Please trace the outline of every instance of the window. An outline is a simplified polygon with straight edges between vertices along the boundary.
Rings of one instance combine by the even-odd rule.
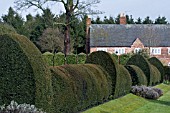
[[[168,48],[168,54],[170,54],[170,48]]]
[[[138,53],[143,50],[140,48],[135,48],[134,51],[134,53]]]
[[[150,51],[151,54],[156,55],[161,55],[161,48],[151,48]]]
[[[97,48],[97,51],[103,51],[107,52],[107,48]]]
[[[115,48],[115,54],[120,55],[120,54],[124,54],[125,52],[125,48]]]

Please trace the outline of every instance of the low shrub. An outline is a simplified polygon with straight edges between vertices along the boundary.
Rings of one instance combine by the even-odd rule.
[[[131,76],[132,80],[132,86],[139,85],[137,86],[143,85],[147,85],[147,79],[145,75],[142,70],[138,67],[134,65],[128,65],[124,67],[129,71],[129,72]]]
[[[1,106],[0,107],[0,113],[47,113],[45,112],[44,112],[40,109],[36,108],[35,105],[25,104],[27,103],[21,104],[16,103],[18,102],[12,101],[11,102],[9,105],[5,105],[5,104]]]
[[[135,94],[135,95],[143,97],[149,99],[157,99],[161,96],[163,95],[163,91],[160,89],[159,88],[147,87],[143,85],[141,86],[132,86],[131,93]]]

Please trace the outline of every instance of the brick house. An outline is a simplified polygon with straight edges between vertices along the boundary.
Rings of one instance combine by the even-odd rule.
[[[126,24],[126,19],[124,15],[121,15],[120,19],[120,23],[119,25],[115,24],[94,24],[90,25],[90,49],[90,53],[96,51],[105,51],[111,53],[115,53],[119,55],[124,54],[126,54],[132,52],[137,52],[142,49],[146,49],[151,52],[149,52],[151,56],[154,56],[161,60],[164,65],[170,65],[170,25],[149,24]]]

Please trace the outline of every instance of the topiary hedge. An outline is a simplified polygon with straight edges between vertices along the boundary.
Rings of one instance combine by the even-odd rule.
[[[45,52],[44,54],[43,52],[43,57],[49,65],[50,66],[54,66],[52,65],[57,66],[64,65],[64,54],[60,52],[54,55],[54,54],[49,52]],[[84,64],[86,59],[86,54],[80,53],[82,54],[74,55],[76,54],[71,54],[67,55],[67,64]]]
[[[161,81],[159,82],[163,82],[164,74],[165,74],[164,71],[164,67],[160,60],[155,57],[153,57],[148,60],[148,61],[158,69],[161,74]]]
[[[127,94],[130,93],[131,88],[132,84],[132,80],[130,75],[128,71],[123,65],[119,65],[119,72],[117,76],[115,89],[114,98],[118,98],[119,97]]]
[[[36,105],[36,107],[41,108],[42,108],[46,111],[49,111],[51,104],[52,95],[51,82],[51,76],[50,71],[44,62],[40,52],[26,37],[20,35],[14,34],[7,34],[3,35],[0,35],[0,63],[0,80],[1,78],[0,87],[0,104],[8,104],[13,100],[17,101],[19,103],[27,103]]]
[[[146,77],[148,82],[147,85],[152,85],[153,79],[153,72],[152,74],[150,63],[146,60],[148,59],[146,59],[141,55],[137,54],[135,55],[134,55],[128,60],[126,65],[135,65],[139,67],[144,73]]]
[[[92,64],[96,64],[102,66],[104,68],[111,78],[112,82],[112,95],[114,95],[114,93],[116,89],[115,89],[117,77],[118,75],[118,64],[115,59],[112,55],[106,52],[102,51],[97,51],[92,53],[91,53],[86,60],[86,62],[84,63],[88,64],[88,63]]]
[[[164,66],[164,71],[165,75],[164,76],[164,80],[169,81],[170,81],[170,67],[168,66]]]
[[[137,86],[143,85],[147,85],[147,79],[145,75],[142,70],[138,67],[134,65],[128,65],[124,67],[129,71],[129,72],[131,76],[132,80],[132,86],[139,85]]]
[[[0,24],[0,35],[4,34],[15,33],[16,33],[15,29],[11,26],[7,24],[1,23]]]
[[[101,103],[108,99],[111,94],[111,82],[108,75],[107,74],[102,67],[95,65],[89,64],[87,65],[67,65],[55,67],[51,67],[51,71],[53,76],[52,79],[53,89],[54,93],[54,97],[53,101],[54,111],[57,112],[68,113],[77,112],[86,109],[99,103]]]
[[[153,65],[150,65],[150,69],[152,73],[153,76],[152,85],[156,85],[156,84],[160,83],[161,79],[161,74],[157,68]]]

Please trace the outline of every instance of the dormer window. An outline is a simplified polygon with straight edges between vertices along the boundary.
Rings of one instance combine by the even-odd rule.
[[[154,55],[161,55],[161,48],[151,48],[150,51],[151,54]]]

